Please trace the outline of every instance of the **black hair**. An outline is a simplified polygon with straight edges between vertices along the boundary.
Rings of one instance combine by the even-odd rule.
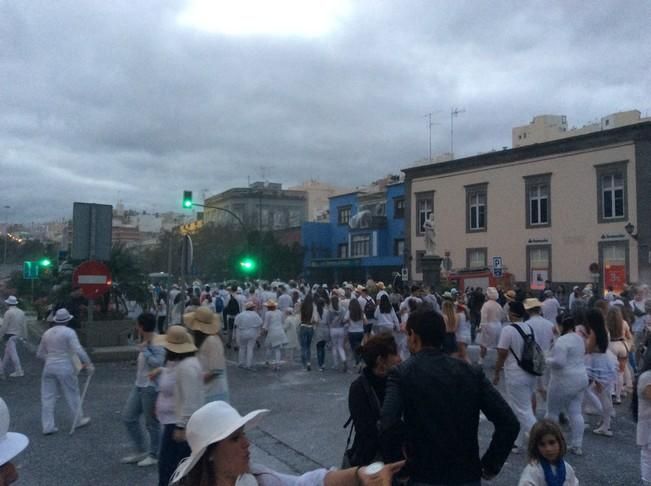
[[[441,314],[432,310],[420,309],[410,315],[406,324],[406,329],[409,334],[414,333],[419,336],[423,346],[439,348],[442,346],[446,330],[445,322]]]
[[[180,361],[186,358],[191,357],[196,355],[196,351],[194,351],[183,353],[177,353],[172,351],[168,349],[166,349],[166,356],[165,361]]]
[[[314,308],[313,297],[311,293],[308,293],[303,301],[300,306],[300,312],[301,322],[305,324],[310,324],[312,320],[313,312]]]
[[[608,348],[609,340],[608,334],[602,312],[596,309],[589,309],[585,315],[585,325],[590,331],[595,333],[597,347],[600,353],[605,353]]]
[[[316,307],[319,317],[319,318],[323,318],[324,311],[326,303],[324,299],[319,297],[316,301]]]
[[[334,311],[338,311],[339,309],[339,297],[338,299],[337,295],[333,295],[330,300],[330,304],[332,308]]]
[[[385,314],[391,312],[392,307],[389,300],[388,296],[386,294],[382,294],[381,298],[380,299],[379,306],[380,312]]]
[[[141,327],[144,332],[153,332],[156,328],[156,318],[153,313],[148,312],[144,312],[137,317],[137,321],[139,326]]]
[[[351,298],[349,305],[349,314],[350,320],[355,322],[359,321],[363,319],[363,314],[360,302],[355,298]]]
[[[204,333],[199,330],[191,330],[192,335],[193,335],[195,346],[199,349],[203,343],[209,335]]]
[[[576,325],[575,317],[571,314],[565,313],[559,313],[556,318],[556,322],[561,329],[561,333],[562,335],[575,329]]]
[[[518,317],[523,319],[527,317],[527,315],[526,311],[522,302],[518,301],[514,301],[509,304],[509,313],[510,313]]]
[[[356,351],[361,357],[366,365],[371,370],[375,368],[378,358],[385,358],[390,355],[398,355],[397,345],[393,336],[389,333],[381,333],[381,334],[370,337],[364,345],[358,347]]]

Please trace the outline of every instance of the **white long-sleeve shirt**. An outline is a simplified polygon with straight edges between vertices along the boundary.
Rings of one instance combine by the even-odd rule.
[[[379,305],[375,310],[375,317],[377,326],[391,330],[396,330],[399,326],[399,320],[393,308],[390,309],[390,312],[386,313],[381,313]]]
[[[205,404],[205,396],[203,380],[203,372],[199,360],[195,357],[189,357],[180,361],[176,368],[175,399],[175,403],[176,425],[184,428],[191,415],[197,410]]]
[[[25,315],[23,311],[15,306],[11,306],[5,313],[0,330],[0,336],[7,334],[10,335],[14,335],[20,338],[27,338]]]
[[[46,331],[42,337],[37,352],[37,356],[41,359],[45,360],[46,366],[59,364],[72,365],[71,355],[77,355],[82,363],[90,364],[90,360],[86,352],[81,345],[74,330],[64,325],[55,325]]]

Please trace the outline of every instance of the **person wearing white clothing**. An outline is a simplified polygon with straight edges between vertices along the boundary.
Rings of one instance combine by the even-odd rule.
[[[495,349],[499,341],[502,330],[502,314],[503,310],[497,301],[499,294],[496,288],[489,286],[486,290],[486,295],[487,299],[483,304],[480,310],[481,319],[480,322],[480,335],[478,340],[480,345],[480,358],[482,362],[487,355],[489,350]]]
[[[541,316],[541,311],[542,303],[536,298],[529,298],[524,300],[524,307],[530,317],[525,321],[530,325],[534,332],[536,341],[546,357],[554,341],[554,324]],[[549,371],[547,367],[543,376],[538,377],[537,382],[537,390],[545,400],[546,395],[547,385],[549,379]],[[534,394],[534,412],[536,407],[536,397]]]
[[[398,332],[400,322],[393,308],[390,303],[388,295],[385,293],[378,299],[379,303],[374,312],[375,321],[374,330],[376,334],[384,332],[389,333]]]
[[[570,444],[570,451],[577,455],[581,455],[585,422],[581,410],[581,406],[585,392],[588,386],[588,378],[585,363],[586,344],[583,338],[574,332],[575,321],[573,316],[568,315],[561,320],[557,327],[561,335],[556,341],[546,361],[550,368],[550,378],[547,397],[547,411],[545,417],[558,422],[561,412],[567,412],[571,429]]]
[[[234,322],[236,341],[239,347],[238,366],[248,369],[252,369],[253,361],[253,356],[256,340],[260,334],[260,330],[263,324],[262,320],[255,310],[256,306],[254,302],[250,301],[245,304],[245,311],[237,315]]]
[[[641,364],[640,374],[637,380],[635,394],[633,401],[633,409],[637,414],[636,443],[641,448],[640,458],[641,478],[643,485],[647,486],[651,485],[651,347],[648,347]]]
[[[545,297],[542,303],[541,309],[542,317],[553,323],[556,322],[556,318],[559,312],[561,307],[559,302],[554,295],[553,290],[547,290],[543,293]]]
[[[17,341],[21,339],[25,339],[27,335],[26,328],[25,315],[23,311],[17,307],[18,301],[15,296],[11,296],[4,301],[9,307],[4,316],[0,330],[0,335],[4,337],[5,343],[5,351],[0,368],[0,375],[4,375],[8,364],[12,363],[14,371],[8,376],[13,377],[22,377],[24,374],[16,346]]]
[[[274,351],[274,356],[273,367],[274,371],[280,370],[281,354],[281,349],[289,342],[283,326],[283,313],[277,309],[277,305],[275,301],[270,299],[265,302],[264,306],[267,310],[265,314],[262,329],[265,334],[265,345],[269,351]]]
[[[342,365],[342,371],[347,372],[347,359],[344,344],[346,335],[346,331],[344,327],[344,319],[347,311],[341,307],[339,303],[339,297],[333,294],[330,301],[330,307],[328,311],[328,326],[330,330],[330,334],[332,347],[333,364],[333,368],[338,367],[338,361],[341,361]]]
[[[58,430],[55,424],[54,412],[59,391],[61,392],[70,410],[70,414],[73,420],[77,419],[76,427],[81,427],[90,423],[90,418],[83,415],[78,382],[77,369],[77,362],[90,373],[95,370],[87,354],[81,345],[74,330],[64,325],[74,318],[64,307],[56,311],[53,321],[53,326],[43,334],[37,352],[37,357],[45,361],[41,384],[42,430],[45,435],[56,433]]]
[[[497,347],[497,359],[493,384],[497,386],[500,379],[500,372],[504,369],[506,389],[508,401],[520,424],[520,431],[514,444],[513,453],[521,452],[523,445],[536,421],[532,406],[532,396],[535,390],[536,376],[522,369],[518,363],[521,358],[524,347],[524,341],[515,326],[519,326],[522,331],[529,336],[534,331],[528,324],[522,321],[526,314],[523,304],[519,302],[514,302],[509,306],[511,323],[502,330]]]

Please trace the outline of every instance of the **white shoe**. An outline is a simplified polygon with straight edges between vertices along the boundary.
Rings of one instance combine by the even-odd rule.
[[[147,455],[147,457],[137,463],[137,466],[142,467],[146,467],[158,464],[158,460],[150,455]]]
[[[8,376],[14,378],[18,377],[22,377],[24,376],[24,372],[22,371],[16,371],[12,373]]]
[[[54,428],[48,431],[43,431],[43,435],[52,435],[58,432],[58,428]]]
[[[594,434],[608,437],[612,437],[613,436],[613,432],[610,430],[609,429],[597,428],[598,429],[594,429],[593,432]]]
[[[522,450],[520,447],[516,446],[514,446],[513,448],[512,446],[511,453],[513,454],[517,454],[515,455],[521,454]]]
[[[571,453],[578,456],[583,456],[583,453],[582,448],[578,447],[571,447],[570,450]]]
[[[123,464],[132,464],[139,463],[149,457],[149,454],[145,452],[146,453],[141,453],[131,454],[121,458],[120,462]]]
[[[81,428],[86,426],[90,424],[91,420],[90,417],[83,417],[78,421],[76,427],[74,428]]]

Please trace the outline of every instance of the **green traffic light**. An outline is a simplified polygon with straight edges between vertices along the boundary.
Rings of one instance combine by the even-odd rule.
[[[254,260],[250,258],[244,258],[244,259],[240,261],[240,265],[241,269],[245,272],[251,272],[255,270],[256,264]]]
[[[47,258],[42,258],[42,259],[38,261],[38,264],[43,267],[47,267],[51,266],[51,260]]]
[[[183,200],[182,204],[184,208],[189,209],[193,207],[192,195],[192,191],[184,191],[183,196]]]

